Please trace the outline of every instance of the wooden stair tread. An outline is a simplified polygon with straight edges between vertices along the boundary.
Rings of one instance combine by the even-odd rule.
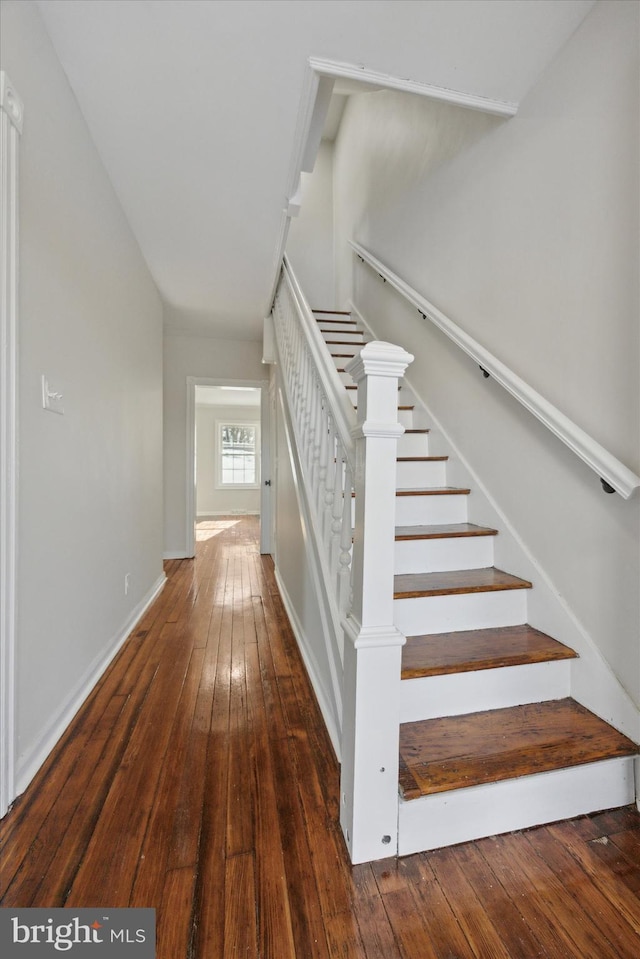
[[[348,345],[359,346],[364,345],[364,342],[361,344],[353,340],[344,341],[336,340],[338,341],[332,340],[326,340],[326,345]]]
[[[470,488],[440,487],[429,487],[427,488],[419,488],[396,490],[396,496],[419,496],[442,495],[466,495],[470,494]]]
[[[618,757],[636,755],[639,747],[571,698],[470,714],[403,724],[400,728],[400,786],[404,800],[446,791],[510,779]]]
[[[428,434],[431,430],[427,428],[405,428],[405,434]],[[340,372],[346,372],[344,371],[337,371]]]
[[[448,461],[449,457],[445,455],[440,455],[436,456],[407,456],[397,457],[397,462],[441,462]]]
[[[495,668],[525,665],[575,658],[575,651],[526,623],[522,625],[414,636],[407,637],[407,642],[402,651],[402,679],[412,679]]]
[[[395,541],[453,538],[497,535],[497,530],[468,523],[459,523],[457,524],[448,524],[413,526],[400,526],[395,529]]]
[[[401,574],[394,576],[394,599],[426,597],[441,595],[453,595],[527,588],[531,588],[532,583],[493,567],[438,572]]]
[[[328,310],[316,309],[312,309],[312,314],[320,313],[326,315],[344,316],[351,317],[351,311]],[[336,320],[335,322],[356,322],[356,320],[341,320],[343,321]]]

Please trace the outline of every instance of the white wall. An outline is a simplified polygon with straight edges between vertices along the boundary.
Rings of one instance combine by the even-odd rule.
[[[367,247],[635,471],[640,469],[639,325],[638,320],[638,3],[600,2],[523,101],[516,119],[500,121],[449,106],[385,92],[350,98],[336,146],[334,183],[339,296],[342,303],[355,283],[355,300],[381,338],[398,342],[417,356],[408,376],[496,501],[583,631],[592,639],[636,704],[640,704],[639,584],[640,580],[640,497],[628,502],[602,493],[598,478],[480,372],[348,252],[345,241],[351,236]]]
[[[1,11],[2,63],[26,106],[20,150],[19,459],[17,693],[17,781],[23,790],[137,613],[162,580],[162,310],[160,300],[33,3],[3,0]],[[42,410],[41,374],[63,393],[64,416]],[[130,593],[124,593],[124,574],[130,573]]]
[[[217,424],[222,421],[230,423],[250,423],[260,428],[260,407],[230,405],[226,406],[196,405],[196,510],[198,516],[235,512],[260,513],[260,489],[225,489],[218,486]]]
[[[291,220],[287,242],[287,253],[306,297],[312,309],[335,309],[333,221],[333,143],[322,140],[312,174],[302,174],[301,195],[302,205],[299,216]]]
[[[223,381],[244,380],[260,381],[268,378],[267,369],[262,363],[262,344],[258,342],[175,335],[166,335],[164,342],[164,555],[187,555],[186,533],[187,528],[186,505],[187,447],[187,377],[219,379]]]

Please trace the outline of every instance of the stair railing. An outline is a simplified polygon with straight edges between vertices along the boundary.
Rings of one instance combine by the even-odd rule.
[[[293,426],[300,464],[300,471],[312,517],[311,528],[333,610],[332,621],[340,635],[325,638],[335,666],[341,670],[342,691],[340,821],[353,863],[393,856],[397,849],[401,646],[406,640],[393,624],[393,581],[397,439],[405,430],[397,421],[398,380],[414,358],[396,345],[375,341],[367,344],[344,366],[358,384],[357,416],[286,256],[274,301],[273,316],[280,380]],[[336,662],[335,649],[340,650],[340,663]]]
[[[350,240],[350,245],[362,262],[367,264],[418,310],[424,320],[428,320],[477,363],[485,376],[493,378],[595,472],[600,479],[604,491],[608,493],[617,492],[627,500],[640,485],[640,477],[619,460],[473,338],[360,244]]]
[[[308,495],[315,514],[315,525],[340,615],[347,612],[351,585],[351,541],[352,537],[351,504],[355,466],[355,443],[351,434],[356,424],[355,412],[333,363],[317,324],[286,257],[277,290],[273,312],[276,341],[281,361],[284,387],[292,417]]]

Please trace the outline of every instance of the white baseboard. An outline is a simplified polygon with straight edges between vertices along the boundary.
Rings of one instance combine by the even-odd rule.
[[[109,643],[106,652],[101,652],[94,660],[51,718],[46,728],[35,744],[18,762],[16,772],[16,797],[23,793],[51,752],[105,671],[142,617],[160,593],[166,582],[166,577],[163,572],[130,615],[122,627]]]
[[[182,559],[188,559],[193,557],[188,556],[186,551],[184,550],[173,551],[169,551],[163,552],[163,560]]]
[[[340,733],[334,718],[330,698],[327,694],[320,679],[320,673],[312,650],[306,639],[304,630],[282,580],[276,567],[275,572],[276,580],[283,604],[293,631],[308,675],[312,685],[328,732],[336,755],[339,761],[341,750]]]

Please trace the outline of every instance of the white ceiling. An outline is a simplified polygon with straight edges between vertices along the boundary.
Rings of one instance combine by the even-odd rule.
[[[275,275],[283,211],[286,207],[301,95],[309,56],[344,62],[394,76],[500,100],[518,102],[591,8],[593,0],[246,0],[36,0],[44,21],[132,228],[166,304],[166,323],[170,328],[243,339],[260,338]]]

